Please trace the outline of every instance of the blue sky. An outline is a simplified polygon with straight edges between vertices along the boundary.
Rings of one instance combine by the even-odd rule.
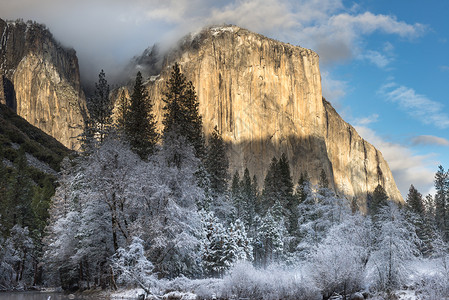
[[[379,0],[346,1],[342,0],[135,0],[85,0],[71,1],[49,0],[16,0],[0,2],[0,17],[10,19],[23,18],[45,23],[62,43],[77,50],[83,78],[94,81],[101,68],[105,69],[109,78],[114,78],[129,59],[154,43],[161,42],[167,45],[187,33],[212,24],[235,24],[276,39],[315,50],[320,56],[324,96],[331,102],[344,119],[356,127],[361,136],[379,148],[388,162],[404,198],[409,186],[413,183],[424,195],[432,190],[434,172],[439,164],[449,169],[449,23],[448,19],[449,1]]]

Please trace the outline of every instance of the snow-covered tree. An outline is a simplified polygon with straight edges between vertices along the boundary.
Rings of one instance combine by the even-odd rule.
[[[256,252],[255,255],[256,263],[265,267],[275,262],[279,262],[284,257],[286,242],[287,231],[283,217],[278,215],[275,211],[269,210],[264,217],[256,220],[257,232],[257,236],[255,242],[255,248]]]
[[[17,224],[11,230],[10,235],[6,240],[0,241],[0,275],[0,285],[11,288],[11,287],[19,285],[29,285],[33,284],[34,265],[33,262],[35,253],[34,252],[35,247],[29,231],[27,227],[23,227]]]
[[[368,266],[369,270],[368,277],[373,287],[380,291],[390,292],[397,288],[401,287],[407,277],[410,273],[409,263],[414,259],[418,253],[417,244],[419,242],[413,224],[409,222],[404,213],[396,204],[390,201],[388,205],[379,209],[376,220],[375,233],[376,238],[373,251],[368,262]]]
[[[251,240],[252,239],[248,238],[244,223],[239,218],[235,222],[231,223],[227,233],[231,251],[230,256],[233,263],[237,261],[245,260],[246,261],[253,261],[253,250]]]
[[[311,255],[309,263],[309,271],[316,285],[320,290],[325,298],[329,297],[334,293],[344,295],[356,292],[362,288],[365,269],[370,254],[372,243],[372,232],[370,219],[357,214],[346,218],[339,224],[332,227],[324,240],[316,247],[311,251]]]
[[[442,232],[444,237],[446,241],[449,241],[449,222],[447,218],[449,214],[448,212],[449,184],[449,175],[447,171],[440,165],[437,172],[435,176],[434,182],[436,191],[435,198],[435,219],[437,228]]]
[[[297,249],[302,256],[305,256],[312,247],[316,246],[325,238],[331,227],[340,223],[351,214],[349,204],[347,200],[336,196],[331,190],[321,188],[317,191],[312,189],[311,185],[305,185],[305,192],[307,196],[305,200],[298,205],[299,215],[298,223],[299,237],[300,241]]]
[[[214,276],[219,276],[223,275],[225,271],[232,267],[237,261],[252,261],[253,257],[252,252],[251,240],[247,236],[243,222],[238,219],[227,228],[216,218],[212,212],[202,212],[202,225],[203,235],[201,243],[201,254],[202,262],[205,273]]]
[[[130,245],[125,248],[119,248],[113,256],[111,260],[111,266],[117,283],[127,286],[138,286],[143,289],[144,289],[147,294],[151,294],[151,287],[155,285],[157,281],[157,277],[153,272],[153,264],[149,261],[145,255],[144,244],[143,240],[137,237],[133,237]]]
[[[156,272],[164,276],[174,277],[180,274],[189,275],[197,274],[200,270],[199,261],[199,240],[201,228],[201,223],[196,204],[204,201],[204,190],[197,185],[196,173],[200,164],[199,160],[195,157],[193,147],[188,144],[183,136],[165,141],[161,150],[151,158],[149,162],[139,167],[132,183],[133,189],[141,192],[134,199],[140,206],[140,211],[132,226],[134,235],[139,236],[150,244],[149,249],[149,257],[154,264]],[[173,153],[177,153],[175,158]]]
[[[202,229],[203,233],[201,243],[201,258],[204,271],[206,274],[214,276],[220,276],[230,267],[230,263],[226,261],[225,252],[227,240],[225,228],[212,212],[206,212],[202,211]]]

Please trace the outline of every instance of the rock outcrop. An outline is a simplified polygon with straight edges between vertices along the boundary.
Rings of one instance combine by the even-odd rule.
[[[49,31],[42,25],[31,22],[6,22],[0,19],[0,103],[6,104],[29,122],[55,138],[70,149],[77,149],[80,145],[76,137],[80,134],[83,121],[81,109],[85,107],[85,99],[81,88],[78,61],[74,50],[64,48],[56,42]]]
[[[226,26],[206,29],[181,41],[177,47],[164,56],[162,63],[149,58],[139,60],[153,62],[148,68],[153,72],[147,84],[160,128],[163,114],[162,93],[174,62],[178,62],[187,78],[192,81],[197,91],[200,112],[203,118],[205,133],[209,134],[216,125],[222,133],[224,139],[230,146],[229,152],[231,171],[249,169],[252,174],[256,174],[261,185],[273,155],[279,158],[284,151],[290,160],[293,179],[297,180],[302,172],[307,171],[313,183],[317,183],[321,170],[325,171],[331,185],[337,193],[352,197],[357,197],[362,204],[378,184],[382,184],[391,198],[396,201],[403,201],[387,163],[378,150],[359,136],[353,127],[344,121],[326,100],[322,99],[321,80],[318,55],[311,50],[276,41],[235,26]]]

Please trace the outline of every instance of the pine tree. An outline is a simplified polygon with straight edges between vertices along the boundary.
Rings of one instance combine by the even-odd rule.
[[[379,184],[372,193],[370,201],[368,201],[368,212],[371,216],[375,217],[378,213],[381,208],[386,206],[388,203],[388,196],[384,188]]]
[[[262,196],[263,196],[263,202],[262,209],[264,213],[273,206],[275,202],[280,200],[280,189],[279,191],[280,183],[280,177],[278,165],[278,160],[274,157],[273,157],[270,164],[269,168],[264,181],[264,188]]]
[[[231,186],[231,194],[233,205],[235,209],[234,215],[234,219],[238,219],[243,217],[245,207],[242,193],[241,189],[240,178],[238,171],[236,171],[233,176]]]
[[[264,206],[265,210],[266,210],[273,206],[276,201],[280,203],[282,207],[292,209],[296,202],[293,198],[293,184],[290,172],[289,163],[287,158],[285,154],[283,153],[278,161],[274,156],[271,162],[269,169],[265,178],[263,195],[264,201]],[[284,215],[288,214],[287,210]]]
[[[201,242],[201,256],[203,268],[206,274],[217,276],[223,274],[227,268],[225,252],[226,234],[224,227],[212,212],[205,213],[203,212],[202,218],[203,238]]]
[[[34,218],[31,206],[31,202],[33,195],[32,181],[29,175],[26,157],[24,149],[20,148],[15,164],[14,170],[9,179],[7,194],[7,201],[9,208],[9,213],[5,217],[8,221],[9,229],[18,224],[22,227],[33,227],[34,223]]]
[[[422,242],[419,246],[419,250],[420,250],[422,254],[429,254],[431,246],[430,238],[429,234],[431,234],[428,230],[429,228],[426,224],[426,215],[423,197],[413,185],[411,185],[406,199],[407,205],[412,214],[411,214],[410,218],[412,222],[416,229],[416,233],[418,237]]]
[[[146,159],[148,155],[153,153],[159,136],[156,130],[156,123],[153,111],[153,105],[150,100],[143,84],[142,74],[138,71],[133,91],[130,99],[129,108],[126,114],[125,131],[129,142],[132,148],[142,159]]]
[[[245,168],[243,177],[240,183],[242,200],[243,200],[243,212],[241,218],[245,225],[249,230],[253,226],[256,209],[256,195],[250,175],[248,168]]]
[[[102,69],[99,75],[98,83],[95,83],[95,90],[94,97],[88,98],[86,102],[89,116],[85,122],[85,126],[84,139],[85,147],[90,147],[87,145],[93,141],[98,141],[102,143],[112,127],[112,118],[113,102],[109,96],[110,88],[107,82],[105,73]]]
[[[280,220],[270,209],[266,214],[260,221],[257,239],[261,246],[257,248],[258,252],[256,254],[260,261],[258,263],[265,267],[271,263],[277,261],[281,258],[284,253],[284,239],[286,232],[282,218]]]
[[[173,67],[170,79],[166,83],[166,89],[163,100],[165,103],[164,111],[165,109],[163,124],[164,125],[163,136],[164,141],[171,136],[175,136],[180,135],[185,137],[190,144],[194,147],[196,156],[202,160],[204,158],[205,150],[202,128],[202,119],[199,113],[199,106],[194,88],[192,83],[187,81],[185,77],[181,72],[177,62]]]
[[[303,203],[307,198],[308,197],[307,192],[310,189],[306,188],[310,185],[310,179],[308,176],[308,175],[307,171],[301,173],[296,190],[295,195],[298,199],[298,204]]]
[[[423,201],[422,194],[418,192],[418,191],[412,184],[409,189],[409,193],[408,193],[406,201],[408,206],[411,210],[414,213],[421,217],[423,217],[425,211]]]
[[[53,183],[48,176],[43,181],[42,187],[37,185],[34,189],[34,194],[32,200],[32,208],[36,222],[36,226],[39,232],[43,235],[47,221],[49,217],[49,211],[51,199],[55,192],[55,189]]]
[[[205,162],[205,166],[208,173],[210,177],[210,186],[212,190],[215,194],[223,194],[227,189],[227,181],[229,176],[228,171],[229,166],[229,162],[226,151],[226,147],[222,137],[216,125],[209,140],[209,144],[207,148],[207,153]]]
[[[440,164],[437,172],[435,176],[435,180],[434,180],[436,192],[435,197],[435,219],[437,228],[442,232],[446,240],[449,240],[449,232],[447,232],[449,228],[449,221],[447,221],[448,213],[448,204],[449,182],[448,174]]]
[[[278,162],[278,170],[280,177],[280,184],[279,188],[281,193],[281,198],[283,202],[283,203],[288,205],[291,200],[292,202],[293,190],[294,185],[291,176],[289,162],[285,154],[286,153],[282,153],[281,157]]]
[[[319,178],[319,182],[318,184],[319,188],[324,189],[325,189],[329,188],[329,184],[326,173],[323,168],[321,170]]]

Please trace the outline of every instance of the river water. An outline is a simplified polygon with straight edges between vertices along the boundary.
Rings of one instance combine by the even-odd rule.
[[[74,300],[72,299],[78,300],[82,299],[87,300],[91,300],[98,299],[98,297],[87,296],[81,295],[75,295],[56,293],[34,292],[0,292],[0,300]]]

